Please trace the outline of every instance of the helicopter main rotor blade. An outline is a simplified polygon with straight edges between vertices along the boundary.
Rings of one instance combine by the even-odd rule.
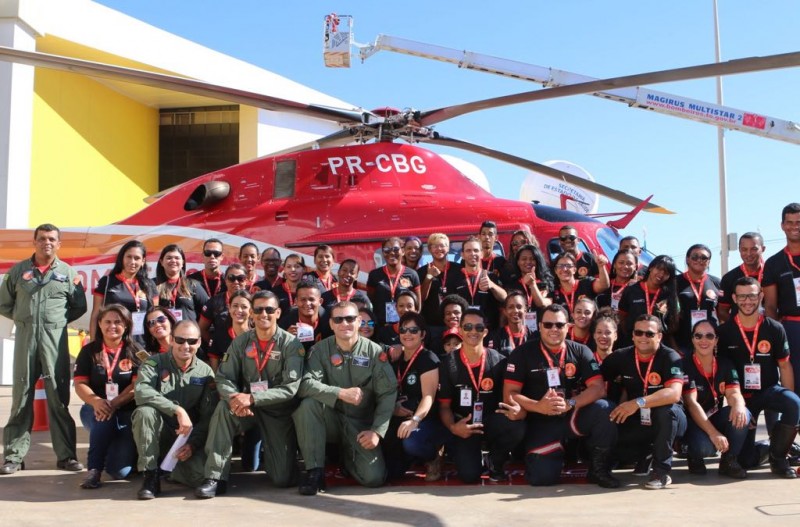
[[[597,80],[497,97],[421,112],[419,120],[423,126],[429,126],[459,116],[481,110],[535,101],[644,85],[736,74],[792,67],[800,65],[800,51],[784,54],[738,59],[715,63]]]
[[[0,60],[80,74],[117,81],[121,81],[202,96],[210,97],[267,110],[288,112],[316,118],[358,124],[377,121],[381,118],[364,109],[345,109],[313,104],[306,104],[253,92],[213,84],[202,81],[186,78],[83,60],[74,58],[29,51],[0,46]]]
[[[302,151],[318,149],[332,147],[346,144],[352,142],[356,139],[353,133],[350,129],[344,129],[312,141],[294,146],[278,151],[265,154],[271,157],[289,154]]]
[[[537,162],[532,161],[476,144],[436,134],[426,142],[469,151],[506,162],[513,165],[540,173],[571,185],[595,192],[601,195],[635,207],[640,205],[644,200],[635,197],[620,191],[582,178]],[[647,203],[643,210],[649,212],[665,214],[673,214],[672,211],[652,203]]]

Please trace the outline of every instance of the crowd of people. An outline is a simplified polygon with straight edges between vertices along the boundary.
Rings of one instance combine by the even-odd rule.
[[[381,246],[384,264],[368,273],[365,288],[358,283],[359,263],[349,258],[337,262],[331,246],[317,246],[312,266],[300,255],[244,244],[237,261],[224,266],[224,243],[214,238],[203,243],[203,269],[187,274],[184,250],[174,244],[161,249],[154,278],[148,277],[146,246],[133,240],[121,247],[114,265],[92,292],[90,335],[70,370],[65,327],[89,310],[80,276],[58,257],[60,230],[49,223],[35,229],[33,257],[14,265],[0,286],[0,313],[16,323],[12,411],[4,433],[4,475],[22,470],[32,436],[34,383],[43,376],[58,469],[84,471],[77,457],[75,424],[68,410],[71,378],[82,405],[79,418],[90,434],[84,489],[100,488],[104,471],[113,480],[144,473],[138,499],[158,496],[162,474],[194,488],[198,499],[226,493],[234,448],[240,448],[242,470],[263,469],[276,487],[297,486],[300,494],[313,495],[325,489],[325,465],[336,462],[361,485],[375,487],[404,476],[413,464],[424,464],[426,481],[441,479],[443,462],[449,459],[463,482],[507,481],[509,460],[522,461],[530,485],[557,484],[565,462],[585,461],[590,481],[607,489],[621,486],[614,472],[629,467],[651,490],[668,487],[675,449],[685,451],[690,474],[706,474],[705,458],[720,455],[718,474],[739,480],[764,462],[777,477],[797,478],[791,451],[800,420],[800,399],[794,377],[800,366],[800,203],[784,207],[781,222],[787,245],[765,261],[765,243],[759,233],[745,233],[738,242],[743,263],[719,279],[708,274],[711,250],[701,243],[688,247],[683,273],[672,258],[663,254],[640,266],[641,247],[635,237],[625,237],[610,262],[601,252],[586,252],[575,228],[565,224],[558,233],[559,254],[551,256],[528,231],[514,232],[506,256],[497,253],[497,225],[487,220],[461,244],[461,256],[453,262],[448,235],[386,239]],[[756,442],[755,428],[763,412],[770,441]]]

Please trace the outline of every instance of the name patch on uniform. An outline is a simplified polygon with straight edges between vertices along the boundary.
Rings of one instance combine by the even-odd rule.
[[[282,354],[281,351],[274,351],[270,353],[270,359],[273,360],[280,360]]]
[[[194,378],[190,378],[190,385],[205,385],[208,379],[205,377],[192,377]]]
[[[60,282],[66,282],[68,277],[65,275],[57,272],[53,272],[53,280]]]
[[[370,363],[370,358],[366,356],[353,356],[352,358],[352,362],[354,366],[363,367],[369,367]]]

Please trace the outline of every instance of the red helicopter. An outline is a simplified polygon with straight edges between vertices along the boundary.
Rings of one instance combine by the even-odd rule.
[[[484,219],[497,222],[500,242],[505,247],[516,229],[532,232],[542,247],[551,247],[562,224],[573,224],[584,243],[583,250],[599,250],[612,257],[618,246],[618,229],[624,228],[640,211],[669,213],[658,205],[539,163],[440,134],[431,126],[466,113],[507,105],[641,85],[796,66],[800,63],[800,53],[757,57],[555,87],[425,111],[381,109],[373,112],[358,108],[345,109],[311,105],[184,78],[53,55],[0,47],[0,60],[213,97],[273,111],[297,113],[340,123],[342,130],[308,144],[206,174],[147,198],[148,206],[128,218],[107,226],[63,229],[60,257],[78,269],[89,292],[112,265],[120,245],[135,237],[154,251],[170,243],[179,243],[196,267],[204,238],[217,237],[225,243],[226,262],[236,261],[239,245],[254,241],[261,250],[275,246],[284,255],[293,252],[310,255],[318,244],[332,245],[337,259],[356,258],[364,272],[382,264],[381,243],[386,237],[416,235],[424,240],[431,232],[443,232],[456,241],[475,233]],[[608,223],[568,210],[494,197],[434,152],[416,145],[422,141],[478,153],[538,172],[634,207]],[[32,232],[28,230],[1,231],[0,274],[31,254]]]

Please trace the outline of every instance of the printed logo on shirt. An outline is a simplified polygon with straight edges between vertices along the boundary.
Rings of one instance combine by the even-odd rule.
[[[331,359],[331,364],[335,367],[341,366],[343,362],[343,358],[340,354],[336,353],[332,355],[331,354],[330,361]]]
[[[121,372],[128,372],[132,370],[133,364],[131,360],[129,359],[122,359],[119,363],[119,368]]]
[[[404,288],[409,288],[411,287],[411,283],[410,279],[406,277],[402,277],[399,282],[399,285]]]
[[[406,382],[409,386],[412,385],[416,384],[418,379],[417,378],[416,374],[412,373],[410,373],[406,378]]]
[[[565,373],[567,377],[574,377],[576,373],[576,368],[575,364],[571,363],[566,363],[565,366]]]
[[[506,371],[512,373],[516,372],[515,371],[515,365],[510,363],[508,363],[507,366]]]
[[[758,342],[757,348],[760,354],[767,354],[769,353],[771,349],[771,345],[769,341],[766,340],[762,340]]]
[[[656,372],[651,372],[648,377],[648,383],[653,386],[657,386],[661,384],[661,379],[662,381],[660,374]]]
[[[585,267],[580,267],[578,270],[578,272],[579,276],[584,277],[586,277],[588,274],[589,269]]]
[[[492,378],[487,377],[482,380],[480,385],[481,391],[485,391],[486,392],[491,391],[494,387],[494,383]],[[508,366],[512,366],[514,365],[510,365]]]

